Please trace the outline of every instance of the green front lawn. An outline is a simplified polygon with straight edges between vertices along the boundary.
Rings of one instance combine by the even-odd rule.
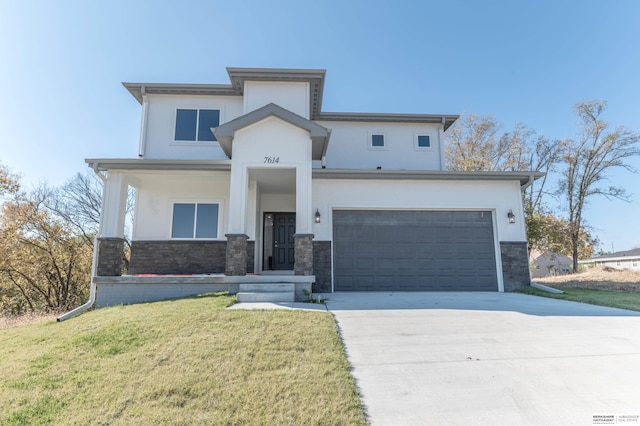
[[[311,425],[366,424],[363,410],[332,315],[326,312],[296,311],[258,311],[224,310],[234,299],[224,293],[170,301],[102,309],[86,313],[62,323],[49,322],[0,330],[0,425],[77,424],[222,424],[227,425],[306,424]]]
[[[631,310],[640,311],[640,293],[636,292],[629,292],[589,289],[569,287],[553,287],[566,292],[563,294],[556,294],[547,292],[533,287],[521,292],[523,293],[546,297],[579,302],[597,305],[624,309]]]

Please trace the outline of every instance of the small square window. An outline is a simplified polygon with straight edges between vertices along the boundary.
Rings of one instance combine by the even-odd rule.
[[[217,141],[211,129],[219,126],[220,116],[220,110],[196,109],[178,109],[176,114],[175,141]]]
[[[428,135],[418,135],[417,138],[417,147],[420,148],[429,148],[431,147],[430,140],[430,136]]]
[[[385,146],[384,135],[380,134],[372,134],[371,137],[371,146],[374,147],[378,148],[383,147]]]

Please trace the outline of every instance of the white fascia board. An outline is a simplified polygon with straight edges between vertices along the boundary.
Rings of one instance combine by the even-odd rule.
[[[135,83],[123,82],[122,84],[141,105],[143,101],[142,94],[143,86],[145,94],[163,94],[186,95],[204,95],[241,96],[241,94],[230,85],[216,84],[178,84],[156,83]]]
[[[372,122],[407,123],[442,124],[444,121],[444,130],[446,131],[459,117],[459,115],[441,114],[413,114],[391,113],[365,113],[343,112],[321,112],[316,119],[318,121],[341,121],[364,122]]]
[[[525,185],[529,180],[532,175],[536,180],[545,174],[538,172],[474,172],[452,171],[417,171],[395,170],[360,170],[338,169],[313,169],[313,179],[376,179],[399,180],[474,180],[519,181],[521,185]]]
[[[98,171],[117,170],[214,170],[227,171],[231,170],[231,161],[227,160],[158,160],[136,159],[85,159],[85,162],[93,169]]]

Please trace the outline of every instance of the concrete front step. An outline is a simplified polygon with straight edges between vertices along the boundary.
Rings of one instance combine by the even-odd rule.
[[[262,291],[258,292],[237,292],[237,300],[240,302],[293,302],[295,301],[295,295],[294,291],[286,292],[282,291],[278,292],[273,292]]]
[[[239,285],[239,291],[242,292],[295,292],[295,283],[268,283],[243,283]]]
[[[239,290],[237,294],[237,298],[239,302],[291,302],[295,301],[295,283],[243,283],[239,285]]]

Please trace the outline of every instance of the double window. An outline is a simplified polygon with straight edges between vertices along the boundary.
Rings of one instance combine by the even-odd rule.
[[[220,122],[220,110],[212,109],[178,109],[176,114],[175,137],[175,141],[207,141],[212,142],[217,141],[211,129],[219,126]]]
[[[218,238],[219,207],[219,203],[174,203],[172,221],[171,238]]]

